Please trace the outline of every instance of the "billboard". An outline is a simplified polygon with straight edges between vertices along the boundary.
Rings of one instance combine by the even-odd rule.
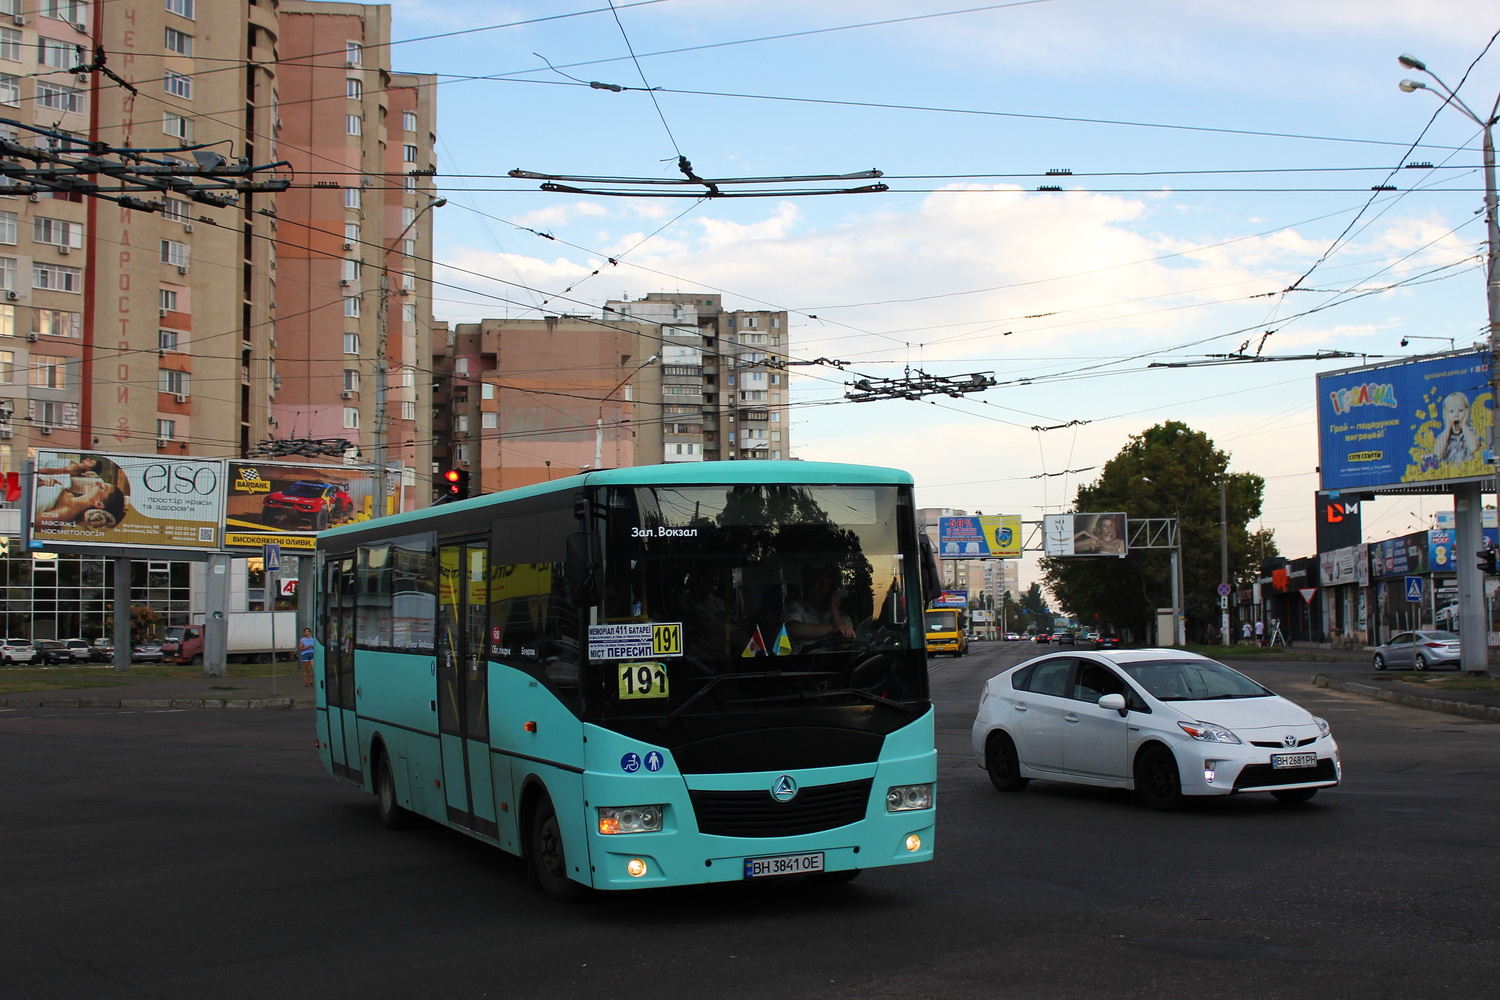
[[[30,547],[38,549],[61,545],[116,545],[157,548],[219,549],[223,501],[223,461],[81,451],[37,451],[32,484]]]
[[[1020,558],[1022,545],[1020,515],[983,516],[968,517],[942,517],[938,519],[940,555],[946,558],[982,558],[987,557]]]
[[[370,471],[346,466],[320,466],[307,464],[228,460],[227,465],[225,509],[223,527],[225,549],[258,549],[268,542],[278,544],[286,551],[312,553],[317,531],[340,524],[370,519],[375,481]]]
[[[1104,555],[1122,557],[1127,554],[1127,532],[1126,515],[1122,512],[1080,513],[1043,515],[1043,548],[1046,556]]]
[[[1473,351],[1387,365],[1353,369],[1317,376],[1321,490],[1365,490],[1482,479],[1495,475],[1493,456],[1486,451],[1495,414],[1488,353]]]
[[[930,607],[934,609],[949,608],[963,609],[968,607],[968,592],[964,590],[943,590],[939,596],[932,600]]]

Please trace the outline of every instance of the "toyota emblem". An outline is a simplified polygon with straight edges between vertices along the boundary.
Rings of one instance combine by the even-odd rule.
[[[790,802],[798,793],[798,786],[794,778],[789,775],[784,774],[779,776],[774,780],[770,790],[771,797],[779,802]]]
[[[1288,748],[1296,747],[1297,743],[1297,736],[1288,734],[1284,736],[1282,740],[1284,746]]]

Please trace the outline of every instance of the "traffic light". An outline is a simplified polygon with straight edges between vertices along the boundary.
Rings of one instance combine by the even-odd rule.
[[[1497,551],[1487,546],[1475,553],[1479,557],[1478,566],[1485,574],[1494,575],[1500,572],[1500,568],[1497,568]]]
[[[444,475],[447,484],[447,494],[452,499],[463,499],[469,496],[470,473],[466,470],[450,469]]]

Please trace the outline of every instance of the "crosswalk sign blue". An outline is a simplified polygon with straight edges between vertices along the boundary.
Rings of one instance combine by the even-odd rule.
[[[1407,576],[1405,579],[1405,593],[1407,602],[1416,603],[1420,603],[1423,598],[1423,578],[1419,576]]]

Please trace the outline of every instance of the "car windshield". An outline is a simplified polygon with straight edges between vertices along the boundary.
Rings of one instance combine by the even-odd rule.
[[[319,498],[325,495],[325,487],[315,484],[299,482],[282,491],[285,496],[312,498]]]
[[[1216,661],[1195,658],[1143,661],[1120,664],[1121,669],[1152,696],[1162,701],[1189,701],[1267,697],[1272,693],[1248,677]]]
[[[670,720],[710,713],[916,701],[927,697],[924,645],[915,560],[903,557],[899,527],[906,495],[895,486],[704,486],[617,489],[609,492],[605,579],[598,623],[589,630],[590,657],[595,671],[590,699],[594,712],[631,716],[665,715]],[[658,660],[628,650],[630,637],[643,628],[676,636],[677,649]],[[639,659],[665,670],[668,688],[637,691],[619,659]]]

